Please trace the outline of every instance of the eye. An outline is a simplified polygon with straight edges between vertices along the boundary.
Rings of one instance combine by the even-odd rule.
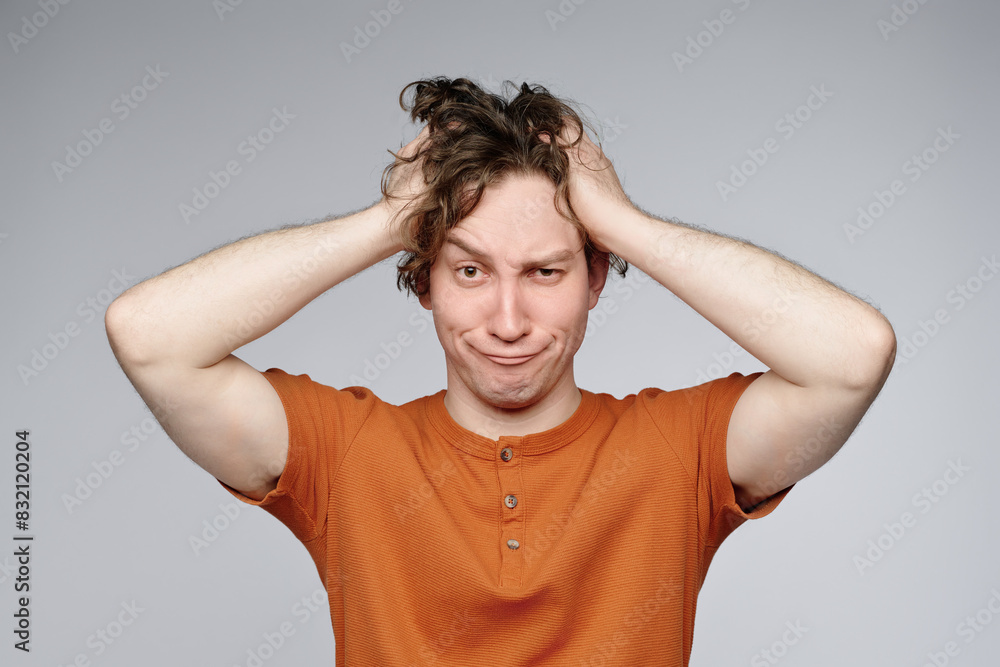
[[[462,276],[468,278],[475,278],[478,272],[478,268],[471,266],[466,266],[461,269]]]
[[[539,268],[538,270],[539,274],[543,277],[551,277],[555,275],[557,270],[550,268]]]

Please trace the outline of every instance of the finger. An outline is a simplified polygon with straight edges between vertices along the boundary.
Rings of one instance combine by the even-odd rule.
[[[402,157],[411,157],[417,153],[421,145],[429,136],[429,126],[425,125],[421,132],[400,151],[397,153]]]
[[[610,159],[604,152],[602,147],[595,143],[586,132],[583,132],[581,142],[578,148],[581,156],[586,156],[588,161],[601,165],[605,165],[610,164]]]

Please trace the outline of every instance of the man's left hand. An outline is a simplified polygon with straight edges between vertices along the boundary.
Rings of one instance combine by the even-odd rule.
[[[624,190],[612,163],[599,146],[594,143],[583,129],[574,123],[563,126],[557,138],[558,144],[566,149],[570,163],[569,184],[569,199],[574,211],[587,230],[598,249],[602,251],[614,250],[608,247],[604,230],[618,218],[623,210],[636,210]],[[579,137],[579,141],[575,145],[571,145]]]

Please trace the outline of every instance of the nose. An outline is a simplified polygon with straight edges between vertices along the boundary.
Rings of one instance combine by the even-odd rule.
[[[529,333],[531,325],[526,306],[525,300],[520,287],[514,280],[498,284],[496,288],[495,301],[492,315],[489,320],[489,333],[507,342],[512,342]]]

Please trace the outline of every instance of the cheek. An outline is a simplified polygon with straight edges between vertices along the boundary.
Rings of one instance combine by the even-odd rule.
[[[588,310],[585,303],[573,304],[565,299],[551,305],[544,311],[544,320],[553,332],[559,332],[564,336],[570,339],[582,338],[588,322]]]
[[[435,296],[433,314],[434,324],[439,340],[446,349],[451,349],[455,347],[455,341],[478,329],[483,325],[488,309],[477,307],[476,303],[442,289]]]

